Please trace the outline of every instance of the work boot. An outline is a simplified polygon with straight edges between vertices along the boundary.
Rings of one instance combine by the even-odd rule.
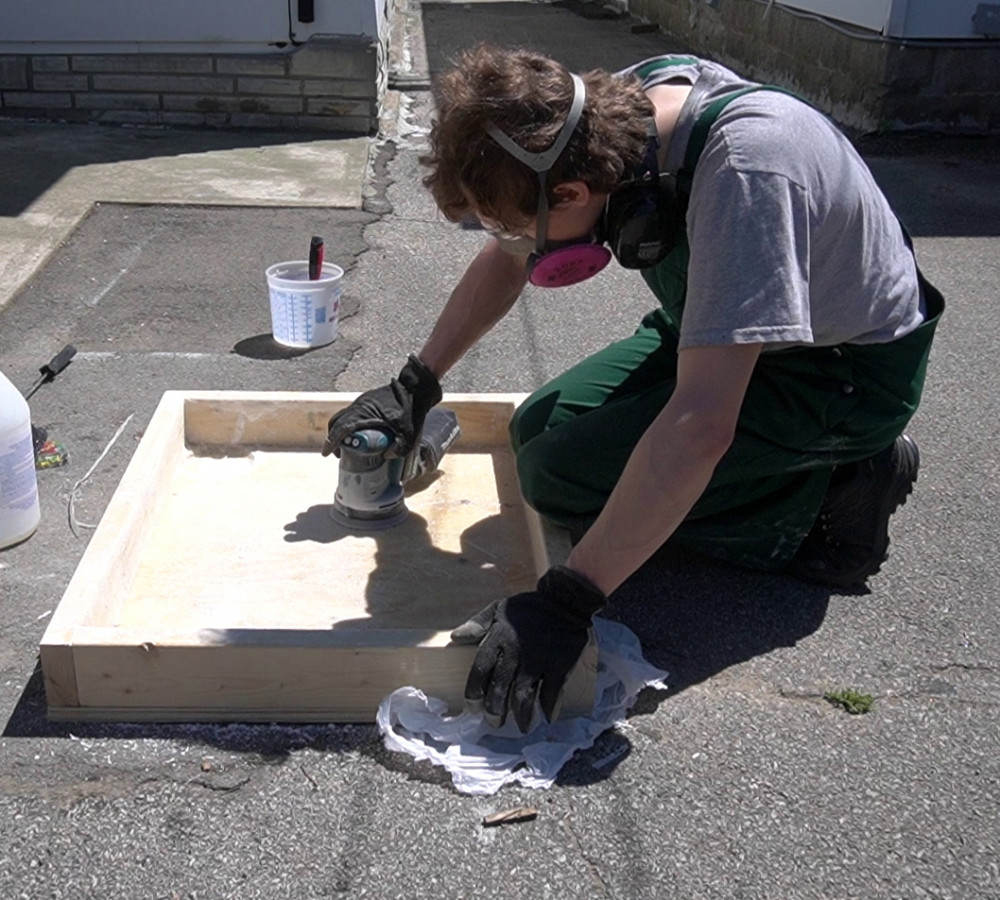
[[[789,565],[788,573],[805,580],[843,587],[861,587],[867,578],[877,573],[888,556],[888,525],[890,517],[911,492],[919,469],[919,452],[916,444],[908,435],[900,435],[890,446],[871,457],[836,468],[816,522]]]

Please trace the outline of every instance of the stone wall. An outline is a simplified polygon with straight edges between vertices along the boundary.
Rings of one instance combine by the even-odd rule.
[[[968,42],[888,41],[875,34],[848,29],[757,0],[628,0],[629,12],[646,19],[681,41],[688,50],[714,59],[754,79],[783,85],[804,96],[842,124],[862,132],[920,129],[962,133],[1000,133],[1000,41]]]
[[[315,38],[289,52],[233,55],[219,53],[0,55],[0,115],[54,119],[64,121],[188,126],[264,128],[370,134],[377,132],[380,102],[387,74],[384,44],[368,37]]]

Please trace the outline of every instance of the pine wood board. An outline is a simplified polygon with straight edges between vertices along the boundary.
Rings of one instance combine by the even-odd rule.
[[[369,535],[345,532],[329,516],[337,479],[337,461],[319,455],[329,416],[357,395],[336,393],[170,392],[165,393],[41,641],[41,656],[50,718],[65,720],[188,721],[372,721],[381,698],[399,686],[412,685],[443,699],[457,712],[474,648],[450,645],[448,632],[492,599],[532,587],[539,574],[569,553],[565,533],[548,527],[521,499],[505,429],[521,395],[446,394],[443,404],[457,413],[463,434],[444,459],[438,476],[407,487],[408,519],[394,529]],[[563,704],[566,715],[592,708],[597,652],[592,645],[571,677]]]

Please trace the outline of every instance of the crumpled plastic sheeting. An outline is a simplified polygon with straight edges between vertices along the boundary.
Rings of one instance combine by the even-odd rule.
[[[593,621],[598,653],[595,709],[591,716],[546,722],[543,717],[528,734],[521,734],[511,716],[501,729],[488,726],[481,713],[465,713],[449,717],[446,703],[410,686],[398,689],[381,701],[376,720],[387,748],[447,768],[457,789],[466,794],[489,795],[512,781],[531,788],[550,788],[563,765],[576,751],[590,747],[601,733],[623,721],[641,689],[648,686],[666,689],[666,673],[644,661],[638,639],[628,627],[598,617]]]

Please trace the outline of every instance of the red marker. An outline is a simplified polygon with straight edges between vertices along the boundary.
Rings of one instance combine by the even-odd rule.
[[[309,255],[309,280],[316,280],[321,277],[324,254],[324,240],[320,237],[315,236],[311,239]]]

